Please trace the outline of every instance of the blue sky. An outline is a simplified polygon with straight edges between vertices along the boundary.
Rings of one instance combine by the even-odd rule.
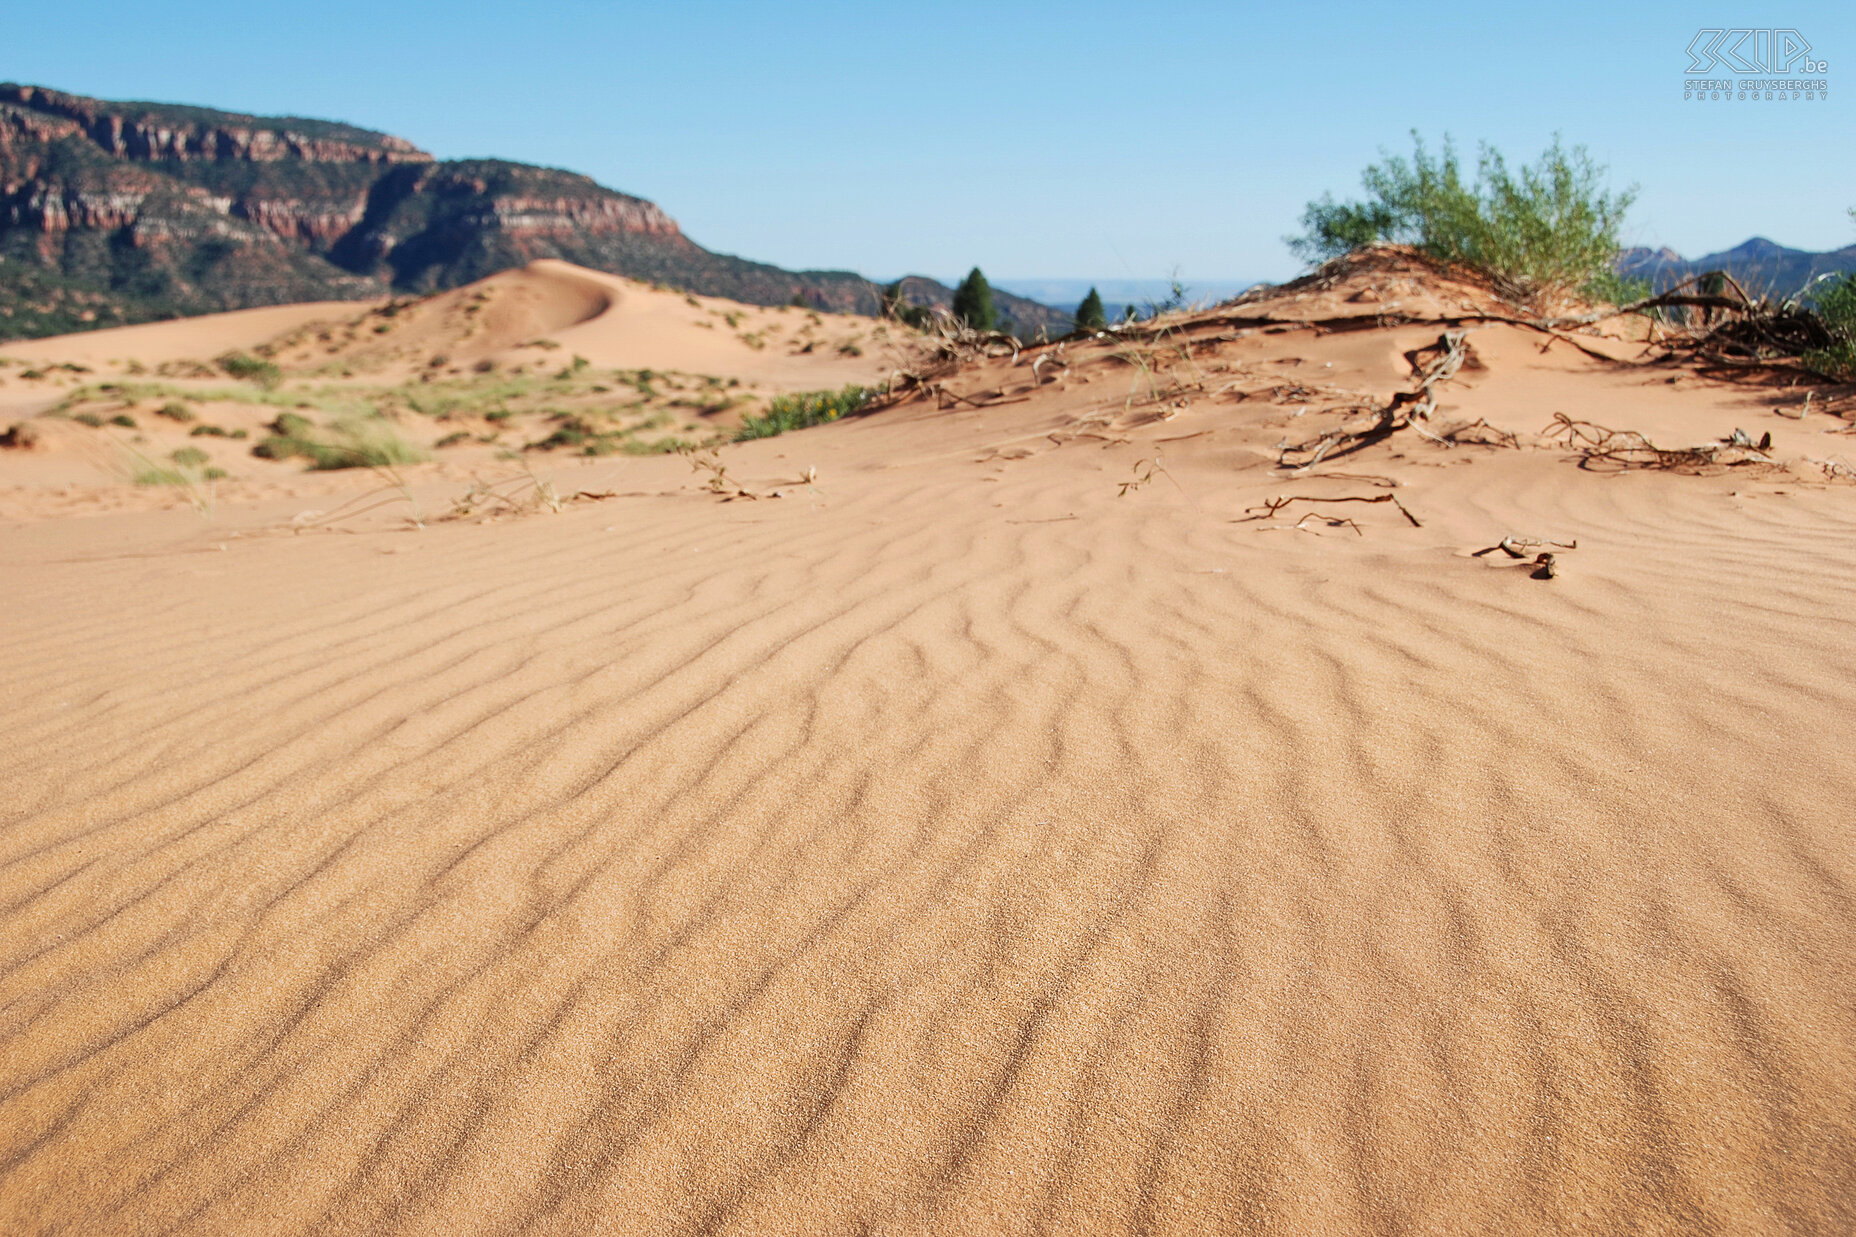
[[[1410,128],[1531,159],[1557,130],[1642,189],[1626,239],[1699,255],[1759,234],[1802,248],[1835,248],[1856,240],[1847,208],[1856,202],[1856,5],[1819,3],[1464,5],[1128,3],[1011,4],[630,3],[542,0],[526,5],[322,1],[314,5],[197,0],[182,7],[92,0],[79,10],[25,5],[8,14],[0,77],[106,97],[155,99],[346,120],[403,135],[442,157],[491,155],[570,168],[658,202],[708,247],[791,266],[952,275],[976,263],[997,277],[1155,278],[1179,267],[1188,282],[1287,277],[1298,268],[1281,243],[1311,196],[1354,191],[1360,168],[1382,150],[1405,151]],[[1795,27],[1829,65],[1827,102],[1683,103],[1685,49],[1701,26]]]

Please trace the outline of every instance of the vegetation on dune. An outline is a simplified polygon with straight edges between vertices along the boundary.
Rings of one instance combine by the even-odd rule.
[[[252,448],[252,455],[278,461],[297,458],[307,459],[313,472],[362,467],[384,467],[421,462],[429,458],[429,454],[401,440],[385,422],[362,418],[346,419],[320,429],[308,419],[293,413],[283,413],[271,424],[271,433]]]
[[[872,393],[864,387],[852,384],[838,391],[822,391],[778,396],[771,401],[765,414],[746,416],[735,436],[738,441],[772,437],[789,431],[832,422],[859,412],[870,400]]]
[[[260,459],[303,459],[320,469],[408,462],[425,454],[397,438],[390,426],[432,422],[452,427],[435,435],[438,449],[478,443],[546,450],[570,449],[586,455],[662,453],[719,436],[701,420],[724,413],[747,399],[737,379],[650,369],[604,370],[576,356],[564,366],[542,372],[496,369],[450,379],[434,379],[429,373],[397,384],[280,382],[273,386],[186,386],[164,381],[106,381],[70,388],[50,413],[99,429],[112,424],[134,427],[129,410],[147,409],[161,421],[197,437],[245,438],[248,431],[202,420],[198,410],[216,404],[273,409],[275,418],[255,445]],[[504,434],[542,421],[539,440],[509,444]],[[231,368],[241,374],[262,375],[265,371],[228,359]]]
[[[1104,305],[1097,289],[1092,286],[1079,305],[1076,314],[1076,327],[1082,330],[1100,330],[1106,328],[1107,324]]]
[[[152,461],[142,460],[146,465],[136,472],[134,480],[137,485],[149,486],[160,485],[187,487],[224,478],[228,474],[222,469],[212,466],[208,453],[196,447],[182,447],[170,453],[166,464],[157,464]]]
[[[274,390],[282,381],[283,375],[280,367],[273,362],[235,351],[217,358],[216,363],[223,372],[236,379],[253,382],[265,390]]]
[[[1604,171],[1581,146],[1565,147],[1557,136],[1536,163],[1511,170],[1503,156],[1491,146],[1482,146],[1474,180],[1467,180],[1455,148],[1446,137],[1441,153],[1434,155],[1415,132],[1412,158],[1388,157],[1362,172],[1365,200],[1337,202],[1329,194],[1310,204],[1301,219],[1306,231],[1288,241],[1295,253],[1315,263],[1377,242],[1411,243],[1438,258],[1465,264],[1489,275],[1505,293],[1523,299],[1578,290],[1609,298],[1621,292],[1613,266],[1620,249],[1620,230],[1635,189],[1612,192],[1605,186]]]
[[[1812,307],[1831,338],[1829,345],[1809,352],[1805,358],[1806,362],[1823,373],[1847,380],[1856,380],[1856,274],[1846,274],[1820,285],[1811,297]]]

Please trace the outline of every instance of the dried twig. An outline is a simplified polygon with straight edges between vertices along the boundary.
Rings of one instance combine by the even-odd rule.
[[[1422,527],[1421,523],[1395,495],[1387,493],[1368,496],[1342,496],[1338,497],[1297,495],[1279,496],[1265,500],[1262,504],[1244,509],[1248,513],[1258,513],[1248,516],[1252,520],[1269,519],[1296,501],[1322,503],[1358,502],[1374,504],[1392,503],[1413,527]]]
[[[703,448],[685,447],[678,452],[690,460],[693,472],[707,472],[709,476],[703,488],[727,502],[739,500],[756,501],[763,496],[745,488],[728,475],[727,467],[721,458],[719,449],[714,447]]]
[[[1157,451],[1152,458],[1137,460],[1133,467],[1133,476],[1129,479],[1119,483],[1118,497],[1124,497],[1149,485],[1156,475],[1163,475],[1196,510],[1199,506],[1165,467]]]

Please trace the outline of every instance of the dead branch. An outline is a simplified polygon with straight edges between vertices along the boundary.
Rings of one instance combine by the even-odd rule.
[[[1418,382],[1412,391],[1397,393],[1386,407],[1370,414],[1367,423],[1350,422],[1315,439],[1281,447],[1277,466],[1290,469],[1292,475],[1305,473],[1324,460],[1343,456],[1391,436],[1397,431],[1426,420],[1435,408],[1435,386],[1454,376],[1466,360],[1465,335],[1462,331],[1445,331],[1434,346],[1407,354]],[[1291,456],[1307,456],[1295,461]]]
[[[1807,456],[1805,461],[1820,468],[1828,481],[1846,480],[1856,483],[1856,467],[1839,458],[1819,459]]]
[[[924,330],[928,345],[920,359],[911,367],[896,370],[885,385],[885,390],[869,403],[871,408],[898,406],[928,394],[944,394],[943,382],[973,360],[1010,357],[1015,366],[1025,348],[1017,338],[1000,332],[975,330],[944,310],[935,308]]]
[[[1548,546],[1566,550],[1577,550],[1577,540],[1565,543],[1548,540],[1519,537],[1508,535],[1495,545],[1473,552],[1472,557],[1483,557],[1499,551],[1514,559],[1525,558],[1528,551]]]
[[[1265,500],[1262,504],[1244,509],[1251,520],[1269,519],[1294,502],[1338,503],[1355,502],[1375,504],[1392,502],[1413,527],[1422,527],[1421,523],[1395,495],[1388,493],[1368,496],[1342,496],[1338,497],[1297,495],[1279,496]]]
[[[1553,423],[1541,432],[1542,439],[1557,440],[1580,456],[1580,465],[1585,468],[1650,469],[1692,473],[1750,464],[1775,464],[1768,454],[1772,437],[1767,433],[1756,444],[1744,430],[1736,429],[1730,436],[1715,443],[1683,448],[1661,448],[1638,431],[1616,430],[1555,412]]]

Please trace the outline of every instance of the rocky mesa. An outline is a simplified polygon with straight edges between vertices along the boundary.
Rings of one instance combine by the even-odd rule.
[[[446,290],[545,257],[694,292],[767,305],[798,302],[837,312],[875,313],[881,309],[883,288],[850,271],[795,271],[714,252],[696,243],[657,205],[572,172],[494,159],[440,161],[405,139],[343,123],[294,117],[262,117],[180,105],[99,100],[30,85],[0,84],[0,339],[30,337],[192,314],[298,301],[365,298]],[[1068,315],[1035,302],[999,293],[1000,310],[1025,334],[1068,329]],[[911,276],[902,286],[906,300],[946,306],[952,292],[933,280]]]

